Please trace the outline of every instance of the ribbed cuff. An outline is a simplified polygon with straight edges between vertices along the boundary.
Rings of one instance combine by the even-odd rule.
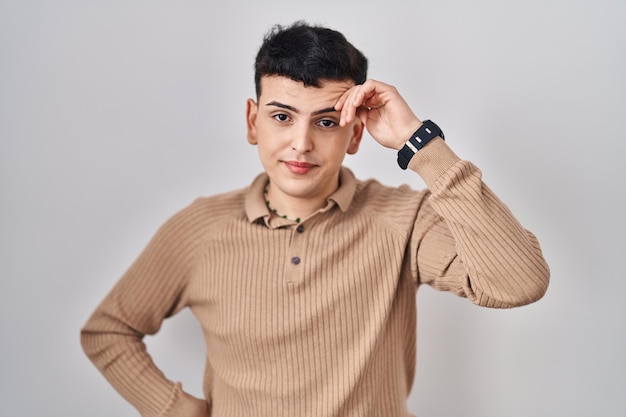
[[[175,387],[175,395],[174,395],[171,403],[162,417],[205,417],[209,415],[207,402],[192,396],[183,391],[181,386],[178,382]]]
[[[436,180],[460,159],[444,141],[439,138],[435,138],[413,156],[409,162],[408,168],[419,174],[429,188],[436,182]]]

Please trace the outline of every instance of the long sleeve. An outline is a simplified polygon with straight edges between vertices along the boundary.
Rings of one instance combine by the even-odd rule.
[[[440,290],[449,291],[468,298],[476,304],[488,307],[503,308],[519,306],[534,302],[543,296],[547,289],[549,278],[549,269],[535,236],[523,228],[508,208],[483,182],[481,171],[470,162],[459,159],[442,140],[436,139],[419,152],[411,161],[409,167],[421,175],[430,190],[430,197],[418,214],[417,225],[428,225],[427,230],[416,232],[412,243],[417,255],[413,260],[420,281]]]
[[[206,415],[207,405],[205,401],[193,397],[183,391],[180,384],[171,381],[156,367],[146,349],[143,337],[158,331],[164,318],[169,317],[185,305],[182,295],[192,266],[198,238],[197,233],[193,229],[195,215],[188,210],[183,213],[179,213],[163,225],[142,253],[93,313],[81,331],[81,344],[86,354],[116,390],[144,416],[201,417]]]
[[[217,416],[370,415],[407,415],[405,400],[415,373],[416,309],[415,284],[423,283],[467,297],[479,306],[510,307],[531,302],[544,294],[550,275],[537,242],[483,183],[479,169],[457,157],[444,142],[434,139],[414,157],[409,166],[426,180],[429,190],[415,191],[408,186],[387,187],[374,180],[358,181],[348,169],[342,171],[340,188],[329,200],[328,205],[299,224],[267,223],[271,216],[262,193],[268,177],[261,174],[247,189],[199,200],[166,222],[86,323],[81,334],[83,349],[108,380],[144,417],[205,417],[212,413]],[[156,333],[164,319],[188,306],[204,330],[207,358],[204,380],[204,399],[193,398],[163,374],[153,362],[145,348],[143,336]]]

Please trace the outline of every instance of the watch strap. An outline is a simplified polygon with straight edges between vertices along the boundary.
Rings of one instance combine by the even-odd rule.
[[[438,136],[445,140],[443,132],[435,123],[430,120],[425,120],[422,124],[413,134],[405,144],[398,152],[397,162],[402,169],[407,169],[409,162],[415,154],[427,144],[431,140],[435,137]]]

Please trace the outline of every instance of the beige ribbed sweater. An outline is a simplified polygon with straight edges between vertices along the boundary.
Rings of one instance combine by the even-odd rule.
[[[513,307],[538,300],[548,287],[549,271],[535,237],[521,227],[503,203],[482,183],[480,171],[470,163],[461,160],[438,138],[411,160],[410,168],[421,175],[430,190],[418,192],[406,187],[388,188],[375,181],[358,181],[345,167],[341,173],[341,186],[324,208],[299,224],[269,214],[262,195],[268,177],[260,175],[248,189],[197,200],[167,221],[86,323],[80,335],[83,349],[108,380],[144,416],[213,417],[298,417],[302,416],[381,417],[409,416],[405,403],[414,380],[416,352],[416,290],[421,283],[458,294],[483,307]],[[194,398],[160,372],[146,351],[142,336],[156,333],[164,319],[189,306],[201,324],[206,342],[207,358],[203,400]]]

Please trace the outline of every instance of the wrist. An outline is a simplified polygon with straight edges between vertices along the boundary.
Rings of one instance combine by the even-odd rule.
[[[407,169],[409,162],[417,152],[425,146],[434,138],[439,136],[444,140],[444,135],[441,129],[433,122],[429,120],[425,120],[415,131],[409,138],[398,152],[397,162],[402,169]]]
[[[400,139],[400,141],[395,147],[396,150],[399,151],[404,147],[406,143],[412,136],[423,124],[422,120],[417,120],[417,121],[413,123],[408,127],[405,129]]]

